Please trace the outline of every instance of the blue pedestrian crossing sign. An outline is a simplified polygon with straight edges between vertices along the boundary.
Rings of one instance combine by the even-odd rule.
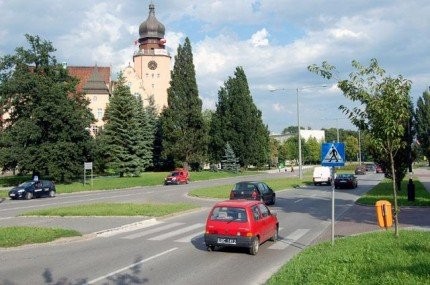
[[[344,166],[345,164],[345,150],[344,143],[323,143],[322,145],[321,158],[321,165],[324,166]]]

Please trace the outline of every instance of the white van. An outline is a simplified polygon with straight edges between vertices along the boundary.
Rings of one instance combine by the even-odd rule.
[[[332,181],[331,172],[331,168],[327,166],[318,166],[314,168],[313,175],[313,181],[314,185],[320,185],[324,183],[324,184],[331,185]]]

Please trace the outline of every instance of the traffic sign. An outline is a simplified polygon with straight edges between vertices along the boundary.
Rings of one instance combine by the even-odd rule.
[[[321,155],[321,165],[324,166],[344,166],[345,164],[345,150],[344,143],[324,143],[322,144]]]

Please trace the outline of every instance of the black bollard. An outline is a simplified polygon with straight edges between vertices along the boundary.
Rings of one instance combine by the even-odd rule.
[[[408,192],[408,201],[415,201],[415,186],[412,179],[410,178],[407,186]]]

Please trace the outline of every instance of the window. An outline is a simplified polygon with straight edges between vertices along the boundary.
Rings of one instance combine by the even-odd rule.
[[[252,211],[254,219],[255,220],[259,220],[260,218],[260,213],[258,207],[259,206],[254,206],[253,208],[252,206]]]
[[[259,208],[262,214],[262,216],[263,218],[269,216],[270,214],[269,210],[265,205],[261,204],[259,204]]]
[[[94,135],[97,135],[99,132],[99,127],[95,126],[97,125],[92,125],[91,130]]]
[[[242,222],[243,221],[247,221],[247,219],[246,212],[244,208],[228,207],[218,207],[213,210],[213,211],[211,215],[211,219],[214,220],[225,220],[238,221]]]
[[[264,194],[268,192],[268,190],[265,184],[261,183],[259,183],[258,185],[258,189],[262,195],[263,194]]]
[[[98,119],[102,119],[103,117],[103,109],[102,108],[98,108],[97,111],[97,117]]]

